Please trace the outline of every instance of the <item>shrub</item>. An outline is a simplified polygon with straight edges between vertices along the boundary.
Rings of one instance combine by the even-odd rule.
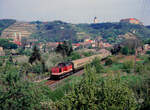
[[[121,53],[124,55],[128,55],[129,53],[129,48],[128,47],[124,47],[121,49]]]
[[[3,64],[3,61],[1,59],[0,61],[0,66],[4,65]]]
[[[121,83],[119,78],[115,79],[109,78],[105,80],[101,80],[100,84],[95,83],[97,82],[95,74],[95,69],[88,67],[86,67],[86,71],[82,81],[77,85],[75,85],[75,88],[68,94],[58,102],[56,102],[56,107],[63,110],[66,109],[76,109],[89,110],[93,109],[98,110],[96,109],[103,110],[133,110],[137,108],[137,102],[134,94],[132,90],[127,87],[126,85]]]
[[[126,73],[131,73],[132,70],[134,65],[132,61],[128,61],[124,62],[122,67],[123,71],[128,72]]]
[[[40,109],[41,104],[40,103],[43,96],[41,91],[40,93],[40,90],[38,86],[30,82],[24,80],[21,73],[20,72],[17,68],[12,66],[13,65],[8,65],[10,66],[9,69],[5,70],[5,74],[1,75],[1,78],[2,80],[0,84],[1,89],[0,90],[0,110],[18,110],[22,109],[23,110],[27,110]]]
[[[147,52],[145,53],[150,55],[150,51],[145,51]]]
[[[135,53],[135,49],[130,49],[129,53],[132,55],[136,54]]]
[[[149,70],[149,64],[137,63],[136,66],[136,73],[143,74],[149,73],[150,68]]]
[[[110,65],[114,62],[109,58],[108,58],[105,63],[106,66]]]
[[[73,60],[80,59],[81,58],[80,54],[76,52],[72,52],[70,56],[65,59],[68,60]]]
[[[100,59],[96,58],[92,60],[94,61],[91,62],[91,66],[95,68],[97,74],[98,73],[103,73],[104,72],[104,68],[102,64],[100,64]]]
[[[85,52],[82,54],[86,57],[92,56],[94,54],[91,52]]]
[[[101,86],[101,90],[100,88],[97,94],[98,104],[100,110],[135,110],[137,107],[137,103],[134,92],[125,85],[126,84],[121,83],[120,79],[117,78],[113,80],[114,79],[108,78],[110,79],[107,79],[103,82],[102,82],[100,86]]]
[[[34,73],[38,73],[38,74],[42,73],[43,69],[42,71],[42,64],[38,63],[40,64],[33,65],[32,68],[32,72]]]

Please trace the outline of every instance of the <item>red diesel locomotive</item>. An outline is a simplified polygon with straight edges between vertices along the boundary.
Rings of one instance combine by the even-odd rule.
[[[61,78],[71,74],[71,72],[72,74],[74,69],[73,68],[73,63],[71,62],[62,62],[64,63],[59,63],[57,66],[52,68],[51,71],[52,72],[51,79],[61,79]]]

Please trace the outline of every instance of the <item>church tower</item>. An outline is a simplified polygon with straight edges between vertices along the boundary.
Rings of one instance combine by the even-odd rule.
[[[99,22],[98,21],[97,17],[94,17],[94,22],[95,24]]]

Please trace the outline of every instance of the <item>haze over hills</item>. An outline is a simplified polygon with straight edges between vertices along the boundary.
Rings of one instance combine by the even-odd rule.
[[[39,41],[50,42],[58,42],[66,40],[70,40],[74,42],[82,41],[82,40],[86,38],[95,39],[98,37],[99,37],[106,41],[110,43],[116,43],[121,41],[126,37],[121,37],[124,35],[131,33],[135,35],[141,39],[145,39],[150,38],[150,30],[149,26],[140,25],[138,24],[134,24],[123,22],[117,22],[111,23],[113,22],[103,23],[81,24],[73,24],[60,21],[42,22],[43,21],[25,22],[20,22],[13,20],[7,20],[10,21],[6,23],[6,20],[0,20],[0,26],[1,37],[7,38],[13,38],[17,36],[30,38],[34,39],[38,39]]]

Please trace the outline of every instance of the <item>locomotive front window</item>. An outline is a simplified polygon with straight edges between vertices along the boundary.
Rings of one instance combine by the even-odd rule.
[[[65,64],[63,63],[59,63],[58,66],[61,67],[65,66]]]
[[[59,72],[62,72],[61,68],[59,68]]]

